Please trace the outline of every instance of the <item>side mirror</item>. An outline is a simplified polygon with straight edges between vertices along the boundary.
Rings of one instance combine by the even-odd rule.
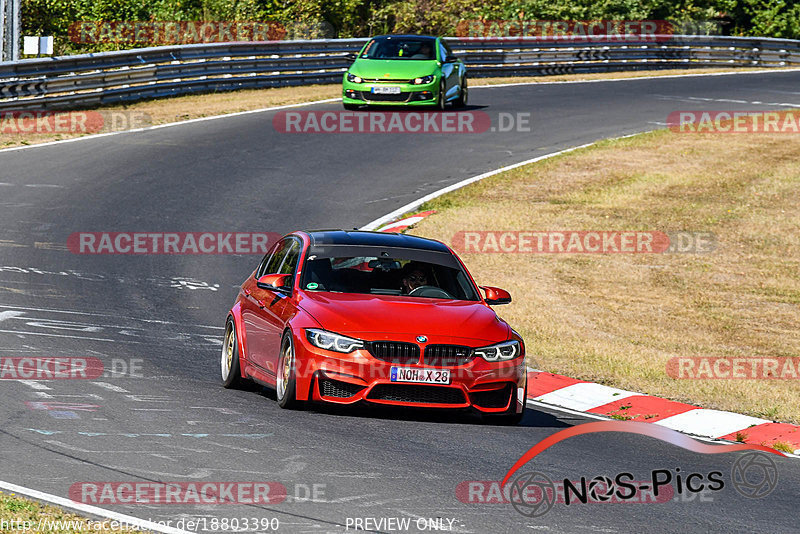
[[[481,286],[485,293],[485,300],[487,304],[494,305],[509,304],[512,300],[511,295],[505,290],[499,288],[488,286]]]
[[[358,58],[357,57],[356,53],[347,53],[344,58],[350,61],[354,61]]]
[[[292,276],[289,274],[269,274],[261,276],[257,281],[256,284],[258,288],[269,290],[273,290],[288,289]]]
[[[454,63],[458,61],[458,59],[456,56],[452,55],[448,55],[445,59],[444,63]]]

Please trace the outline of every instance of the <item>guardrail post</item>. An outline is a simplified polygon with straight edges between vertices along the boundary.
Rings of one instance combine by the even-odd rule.
[[[17,61],[20,57],[21,25],[20,16],[20,6],[21,0],[9,0],[12,6],[11,13],[11,22],[10,20],[11,30],[10,32],[11,36],[10,56],[12,61]]]
[[[0,62],[4,61],[6,60],[5,55],[6,46],[5,41],[6,11],[6,0],[0,0]]]
[[[20,23],[20,0],[0,0],[0,33],[0,61],[15,61],[19,59],[20,51],[20,34],[21,30]]]

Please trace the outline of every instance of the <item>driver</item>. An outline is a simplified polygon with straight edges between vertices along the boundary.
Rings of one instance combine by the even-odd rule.
[[[403,294],[408,294],[419,287],[428,285],[428,278],[425,272],[421,267],[409,263],[407,272],[401,281]]]
[[[426,60],[431,59],[432,53],[431,47],[428,43],[424,43],[419,47],[418,52],[412,55],[410,59],[424,59]]]

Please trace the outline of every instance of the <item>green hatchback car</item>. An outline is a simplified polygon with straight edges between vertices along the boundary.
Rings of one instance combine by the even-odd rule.
[[[438,37],[414,35],[385,35],[373,38],[354,56],[350,56],[354,61],[345,74],[343,80],[343,104],[346,109],[356,109],[364,105],[427,106],[443,110],[449,101],[459,108],[467,105],[468,93],[466,67],[460,59],[456,58],[446,42]]]

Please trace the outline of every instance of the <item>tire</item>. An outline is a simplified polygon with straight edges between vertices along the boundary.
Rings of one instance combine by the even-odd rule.
[[[238,340],[235,325],[233,319],[229,317],[226,323],[225,333],[220,361],[221,375],[223,383],[223,387],[230,389],[241,387],[245,380],[241,375],[240,362],[240,357],[238,345]]]
[[[343,106],[345,110],[354,111],[360,109],[360,106],[356,104],[344,103]]]
[[[278,363],[276,377],[276,398],[280,407],[286,409],[297,409],[302,407],[302,401],[296,400],[296,367],[293,343],[291,332],[284,333],[284,335],[281,345],[281,351]]]
[[[465,77],[459,93],[459,96],[455,102],[455,106],[459,108],[466,107],[468,103],[468,89],[467,80]]]
[[[524,417],[526,408],[524,406],[522,412],[518,413],[510,414],[506,415],[496,416],[489,420],[493,423],[502,426],[517,426],[521,422]]]
[[[520,413],[516,413],[516,397],[512,401],[508,411],[502,414],[485,416],[485,421],[496,425],[505,426],[516,426],[523,420],[526,410],[526,404],[523,402],[523,408]],[[527,399],[527,380],[526,383],[524,393],[524,398]],[[514,391],[516,396],[516,388],[515,386]]]
[[[439,96],[437,102],[437,109],[440,111],[444,111],[446,106],[446,102],[445,85],[443,81],[441,81],[439,89]]]

